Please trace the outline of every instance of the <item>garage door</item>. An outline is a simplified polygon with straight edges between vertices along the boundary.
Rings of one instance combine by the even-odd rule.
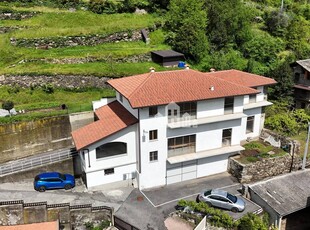
[[[215,156],[202,159],[198,160],[197,173],[197,177],[202,177],[211,175],[219,173],[226,172],[227,171],[228,163],[228,156],[226,155],[218,155],[220,156]]]
[[[166,184],[170,184],[188,180],[197,178],[197,162],[195,159],[194,161],[190,161],[181,163],[174,164],[170,164],[167,162],[166,180]]]

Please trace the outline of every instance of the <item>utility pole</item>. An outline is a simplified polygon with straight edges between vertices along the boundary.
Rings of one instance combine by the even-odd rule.
[[[304,170],[306,165],[306,159],[308,151],[309,144],[310,128],[310,121],[308,124],[308,131],[307,135],[306,146],[304,152],[303,160],[302,165],[302,170]]]
[[[284,0],[281,0],[281,9],[280,7],[281,12],[283,12]]]

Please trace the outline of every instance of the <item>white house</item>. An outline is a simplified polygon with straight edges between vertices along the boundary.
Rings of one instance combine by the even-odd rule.
[[[74,131],[72,135],[77,149],[80,155],[85,178],[88,187],[135,178],[140,189],[155,187],[210,175],[226,171],[229,156],[239,153],[243,148],[239,143],[248,138],[258,137],[263,126],[264,120],[264,107],[273,104],[267,101],[266,86],[277,83],[272,79],[235,70],[221,71],[206,73],[188,69],[174,71],[154,72],[107,81],[116,91],[116,98],[107,104],[95,110],[95,121],[91,124]]]

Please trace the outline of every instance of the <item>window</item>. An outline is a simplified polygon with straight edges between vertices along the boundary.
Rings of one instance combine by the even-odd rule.
[[[119,98],[120,102],[123,102],[123,95],[119,93]]]
[[[249,95],[249,103],[255,103],[256,101],[256,94],[252,95]]]
[[[157,140],[158,138],[158,133],[157,132],[159,131],[155,130],[151,130],[150,132],[149,130],[149,140]]]
[[[114,156],[124,154],[128,153],[127,152],[127,143],[121,142],[112,142],[100,146],[96,148],[96,159],[97,159]]]
[[[234,102],[234,98],[232,97],[227,97],[226,99],[225,97],[224,108],[224,114],[229,114],[233,113]]]
[[[295,81],[296,83],[299,82],[300,78],[300,73],[296,72],[295,75]]]
[[[168,153],[169,157],[189,153],[195,152],[195,135],[191,135],[189,136],[185,136],[172,138],[168,139]]]
[[[154,117],[158,112],[158,107],[156,106],[152,107],[149,107],[149,117]]]
[[[247,117],[246,134],[247,133],[252,133],[254,130],[254,121],[255,117],[253,116],[249,117]]]
[[[222,135],[222,146],[229,146],[231,145],[232,129],[224,129]]]
[[[149,158],[150,162],[155,161],[159,160],[158,159],[158,151],[153,151],[149,153]]]
[[[104,175],[107,175],[114,174],[114,168],[109,168],[111,169],[105,169],[104,171]]]
[[[184,114],[187,114],[191,116],[196,117],[197,103],[195,102],[189,102],[185,103],[181,103],[177,105],[180,107],[180,114],[181,118]]]

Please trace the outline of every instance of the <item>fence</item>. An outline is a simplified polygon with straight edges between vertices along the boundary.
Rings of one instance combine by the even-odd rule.
[[[27,170],[40,166],[42,166],[48,164],[62,161],[73,157],[77,155],[77,151],[73,149],[69,149],[65,150],[62,150],[58,152],[54,152],[49,154],[41,155],[43,156],[30,157],[11,162],[6,163],[1,165],[0,168],[0,176],[2,176],[10,174]]]

